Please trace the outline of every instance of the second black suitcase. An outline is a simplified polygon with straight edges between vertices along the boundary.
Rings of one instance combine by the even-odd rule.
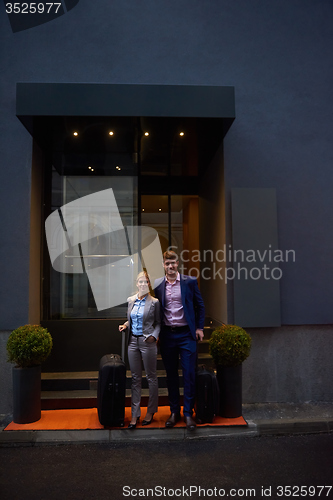
[[[105,426],[124,426],[125,406],[126,378],[126,367],[120,356],[116,354],[109,354],[102,357],[100,361],[98,382],[97,395],[97,403],[98,415],[100,423]]]
[[[213,370],[209,370],[203,365],[198,368],[196,376],[196,419],[198,423],[211,423],[216,415],[218,414],[219,406],[219,389],[216,376]]]

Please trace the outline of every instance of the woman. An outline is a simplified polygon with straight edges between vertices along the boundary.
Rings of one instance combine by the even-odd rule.
[[[134,429],[141,414],[140,405],[141,400],[142,360],[143,362],[149,389],[149,397],[146,415],[141,425],[148,425],[152,422],[154,413],[158,410],[158,383],[156,370],[157,362],[157,347],[156,343],[160,332],[160,308],[159,301],[151,296],[149,292],[150,281],[146,272],[140,272],[137,277],[136,284],[138,289],[138,293],[128,298],[128,303],[127,320],[123,325],[119,325],[119,332],[129,327],[128,354],[130,369],[132,374],[131,397],[131,421],[128,427],[130,429]]]

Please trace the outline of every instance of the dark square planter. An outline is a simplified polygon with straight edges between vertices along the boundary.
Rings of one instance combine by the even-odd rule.
[[[17,367],[13,367],[13,421],[19,424],[30,423],[39,420],[41,417],[41,366],[26,367],[24,368]]]
[[[234,367],[217,366],[217,376],[220,393],[220,408],[219,415],[228,418],[234,418],[242,416],[242,364]]]

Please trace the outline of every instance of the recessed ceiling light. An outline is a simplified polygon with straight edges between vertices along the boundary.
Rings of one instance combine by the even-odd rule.
[[[162,209],[160,208],[157,210],[162,211]]]
[[[91,171],[94,171],[93,167],[92,169],[91,167]]]
[[[179,134],[180,136],[184,136],[186,134],[184,132],[180,132]]]
[[[78,136],[78,132],[75,131],[73,134],[74,136]]]
[[[142,207],[142,211],[145,211],[144,207],[143,209]]]
[[[111,136],[115,134],[114,133],[113,131],[109,131],[109,135]]]
[[[149,136],[149,132],[145,132],[144,134],[145,136]]]
[[[89,166],[87,167],[90,169],[93,167]]]

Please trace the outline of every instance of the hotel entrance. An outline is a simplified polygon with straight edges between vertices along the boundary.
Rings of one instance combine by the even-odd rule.
[[[45,221],[50,214],[60,210],[63,206],[80,198],[108,189],[112,189],[123,226],[145,226],[153,228],[158,234],[162,251],[170,247],[180,255],[180,271],[198,278],[208,314],[214,317],[214,307],[218,317],[226,313],[226,292],[224,283],[207,283],[201,278],[201,256],[205,248],[220,248],[225,239],[223,166],[223,137],[233,121],[233,88],[99,85],[19,84],[17,114],[34,138],[32,200],[36,208],[32,216],[33,235],[30,246],[35,259],[31,263],[31,302],[34,306],[32,317],[51,331],[54,342],[53,352],[43,367],[44,372],[67,372],[97,370],[100,357],[109,352],[121,352],[121,338],[117,327],[126,317],[127,303],[102,310],[97,309],[87,274],[60,273],[52,268],[45,237]],[[40,259],[41,281],[39,286],[36,278],[38,270],[38,244],[37,237],[38,218],[40,222]],[[40,306],[36,301],[39,292]],[[97,251],[92,257],[100,256]]]
[[[158,234],[162,251],[171,248],[180,256],[180,272],[197,277],[200,285],[200,224],[199,219],[203,179],[217,147],[208,154],[204,151],[211,133],[219,124],[191,118],[84,117],[59,117],[39,120],[39,129],[48,131],[45,154],[44,179],[44,221],[52,213],[60,210],[66,205],[80,198],[111,188],[113,192],[123,226],[146,226],[154,229]],[[42,293],[42,324],[48,328],[54,337],[54,349],[45,369],[64,371],[78,370],[82,371],[97,369],[99,358],[106,352],[121,352],[120,339],[116,326],[126,318],[127,303],[99,311],[86,273],[64,273],[56,271],[52,266],[44,238]],[[101,253],[97,240],[88,256],[98,261]],[[134,266],[131,278],[133,282],[139,269]],[[129,294],[136,293],[134,288]]]

